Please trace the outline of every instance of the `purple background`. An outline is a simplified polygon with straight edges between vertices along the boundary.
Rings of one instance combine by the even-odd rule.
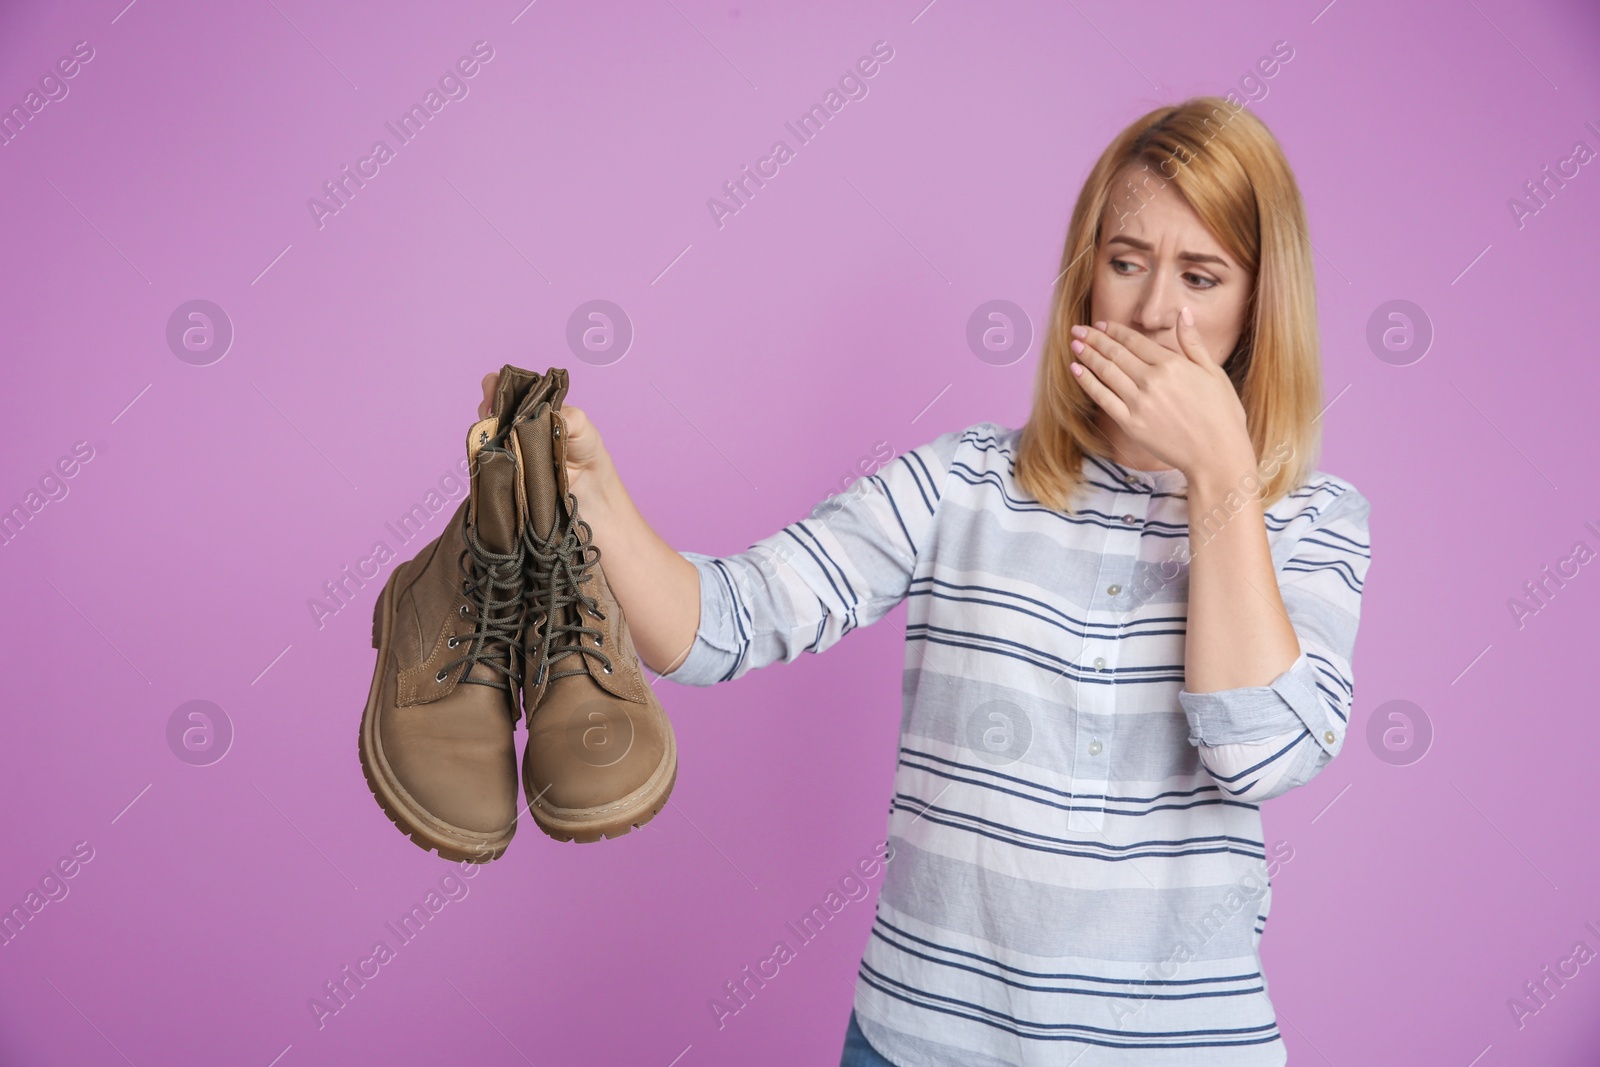
[[[682,749],[673,801],[648,828],[596,847],[556,844],[525,819],[511,847],[319,1031],[307,1003],[452,868],[400,838],[373,801],[357,767],[356,730],[372,667],[369,609],[392,565],[319,629],[306,602],[362,556],[456,463],[486,370],[566,366],[646,517],[677,548],[731,554],[801,516],[883,440],[899,453],[970,422],[1025,420],[1039,345],[1005,368],[980,362],[965,344],[966,318],[984,300],[1007,298],[1041,321],[1076,191],[1108,139],[1151,106],[1232,88],[1281,39],[1295,50],[1254,108],[1282,141],[1309,205],[1329,407],[1322,464],[1371,498],[1375,556],[1364,601],[1353,746],[1313,783],[1265,807],[1267,841],[1291,844],[1262,949],[1293,1064],[1593,1064],[1600,1053],[1600,963],[1590,963],[1519,1030],[1506,1002],[1600,927],[1594,663],[1600,575],[1591,563],[1519,630],[1506,602],[1600,523],[1593,426],[1599,164],[1590,163],[1520,229],[1506,202],[1581,139],[1600,150],[1599,17],[1587,3],[1161,5],[745,4],[361,4],[110,2],[8,6],[0,19],[0,103],[8,108],[84,38],[96,55],[0,154],[5,215],[0,510],[12,508],[81,440],[94,456],[0,553],[6,628],[0,909],[18,905],[57,859],[86,839],[95,856],[0,955],[0,1062],[7,1064],[667,1064],[836,1063],[872,901],[855,902],[720,1031],[707,1004],[882,838],[895,759],[904,609],[828,653],[707,690],[657,684]],[[705,204],[881,38],[896,55],[824,131],[719,230]],[[469,87],[320,229],[305,204],[480,39],[495,50]],[[175,759],[164,732],[175,707],[197,698],[221,705],[237,735],[224,760],[199,768]],[[637,332],[624,359],[594,367],[566,348],[568,315],[597,297],[620,304]],[[219,303],[237,332],[220,362],[193,367],[167,348],[167,317],[196,297]],[[1436,334],[1422,361],[1393,367],[1367,346],[1368,316],[1392,298],[1420,304]],[[1435,731],[1426,759],[1394,767],[1366,739],[1375,708],[1401,698],[1420,706]]]

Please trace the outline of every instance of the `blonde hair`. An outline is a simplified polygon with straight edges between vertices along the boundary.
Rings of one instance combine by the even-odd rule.
[[[1159,188],[1170,182],[1205,226],[1254,281],[1239,342],[1224,366],[1245,410],[1250,437],[1262,469],[1257,492],[1266,507],[1311,476],[1320,446],[1321,377],[1312,257],[1303,204],[1295,179],[1276,139],[1253,113],[1216,96],[1202,96],[1149,112],[1127,127],[1105,150],[1082,186],[1069,225],[1037,373],[1031,415],[1020,436],[1015,479],[1024,490],[1053,510],[1065,510],[1080,482],[1085,454],[1108,458],[1106,443],[1093,422],[1097,406],[1070,372],[1070,327],[1091,321],[1091,289],[1102,218],[1118,174],[1129,164],[1143,164],[1144,183]],[[1265,471],[1270,452],[1276,455],[1275,471]]]

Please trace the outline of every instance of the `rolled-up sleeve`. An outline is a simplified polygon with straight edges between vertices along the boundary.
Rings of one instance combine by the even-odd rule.
[[[1190,727],[1190,743],[1199,748],[1202,762],[1230,796],[1258,803],[1310,781],[1343,747],[1353,702],[1352,658],[1366,573],[1370,562],[1369,502],[1348,483],[1316,494],[1301,514],[1311,519],[1277,571],[1280,593],[1302,650],[1294,662],[1269,684],[1202,693],[1180,690],[1179,700]]]
[[[688,655],[677,668],[660,676],[680,684],[696,686],[708,686],[722,679],[732,656],[736,655],[738,644],[732,637],[731,599],[722,587],[723,575],[715,566],[715,557],[692,551],[679,552],[697,568],[699,584],[699,626]]]
[[[663,677],[682,684],[703,686],[735,679],[753,669],[781,660],[789,663],[805,652],[822,652],[856,627],[874,623],[906,597],[919,554],[930,538],[946,479],[965,431],[951,431],[890,461],[877,472],[857,478],[848,488],[823,500],[808,515],[735,555],[719,557],[688,551],[679,552],[695,566],[699,576],[700,620],[694,642],[685,661]]]

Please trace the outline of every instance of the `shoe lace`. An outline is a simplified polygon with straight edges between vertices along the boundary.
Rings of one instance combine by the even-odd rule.
[[[448,647],[455,648],[466,642],[467,648],[463,654],[443,665],[438,675],[439,682],[458,665],[467,664],[460,681],[490,686],[514,693],[522,681],[519,659],[515,652],[523,619],[525,580],[524,576],[525,548],[520,538],[510,554],[495,553],[482,544],[472,523],[464,521],[463,538],[465,545],[458,557],[458,567],[463,577],[462,593],[467,599],[460,609],[465,617],[470,607],[476,620],[473,633],[468,637],[451,637]],[[481,663],[502,677],[472,678],[473,669]]]
[[[592,541],[592,530],[587,522],[578,517],[576,496],[569,492],[565,494],[566,526],[557,525],[549,539],[541,543],[529,530],[527,553],[533,557],[537,571],[549,573],[543,588],[532,589],[533,611],[544,611],[545,617],[540,645],[539,671],[533,684],[538,685],[556,661],[575,655],[579,656],[574,667],[548,673],[549,679],[588,673],[582,656],[596,656],[605,674],[614,672],[610,657],[599,647],[604,633],[597,628],[584,625],[579,612],[586,611],[596,619],[605,620],[596,598],[582,591],[583,583],[592,580],[591,568],[599,562],[601,551]],[[586,642],[585,635],[592,635],[593,643]]]

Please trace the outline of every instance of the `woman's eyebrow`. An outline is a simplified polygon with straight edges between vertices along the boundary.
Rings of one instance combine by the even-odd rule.
[[[1231,264],[1226,259],[1215,255],[1187,251],[1178,253],[1178,258],[1187,262],[1204,263],[1214,263],[1226,268],[1231,268]],[[1149,252],[1153,251],[1153,245],[1144,241],[1124,235],[1117,235],[1108,239],[1105,244],[1124,243],[1138,250]]]

